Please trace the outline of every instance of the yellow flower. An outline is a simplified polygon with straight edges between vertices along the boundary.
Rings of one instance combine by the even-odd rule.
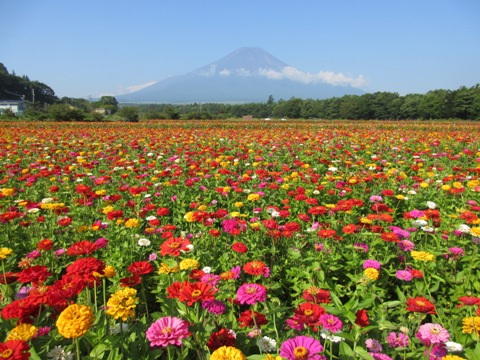
[[[104,207],[102,210],[103,213],[106,214],[107,214],[113,211],[114,209],[113,207],[109,205],[109,206]]]
[[[248,200],[249,201],[254,202],[260,200],[260,196],[259,194],[251,193],[253,194],[249,194],[247,198]]]
[[[179,269],[178,267],[171,267],[167,264],[165,263],[161,263],[161,264],[158,271],[159,274],[165,274],[176,273],[180,270]]]
[[[441,188],[443,191],[449,191],[451,188],[451,186],[449,185],[442,185]]]
[[[93,324],[94,320],[94,315],[92,309],[86,305],[72,304],[62,311],[57,320],[56,325],[60,334],[66,338],[77,338],[82,336],[86,334],[86,333]]]
[[[235,207],[239,208],[243,206],[244,205],[243,202],[235,202],[234,205]]]
[[[136,297],[137,291],[136,289],[126,287],[117,291],[115,294],[112,294],[107,302],[107,309],[106,314],[112,316],[115,320],[120,318],[123,322],[127,321],[129,317],[134,317],[134,310],[139,299]]]
[[[198,205],[198,210],[201,211],[205,211],[207,210],[207,206],[203,204],[199,206]]]
[[[372,224],[373,222],[373,221],[367,218],[363,217],[360,220],[361,223],[368,224]]]
[[[476,237],[480,236],[480,227],[474,227],[470,229],[470,234],[473,236],[478,236]]]
[[[190,211],[191,212],[188,212],[184,215],[184,219],[188,222],[193,222],[195,221],[194,216],[194,212]]]
[[[127,228],[131,228],[138,227],[140,224],[139,220],[135,218],[129,218],[125,223],[125,227]]]
[[[11,188],[2,188],[1,191],[2,195],[6,196],[10,196],[14,195],[15,191],[15,189]]]
[[[250,223],[249,225],[251,229],[260,229],[261,225],[260,227],[260,222],[253,222],[255,223]]]
[[[264,358],[262,359],[265,360],[282,360],[282,357],[281,357],[277,355],[266,354]]]
[[[282,190],[283,189],[286,190],[288,190],[290,186],[288,185],[290,184],[285,184],[287,183],[281,185]]]
[[[428,188],[429,186],[430,185],[426,182],[421,182],[420,185],[421,188]]]
[[[366,268],[364,271],[364,276],[371,280],[375,281],[377,280],[379,276],[379,272],[377,269],[371,268]]]
[[[11,248],[3,247],[4,248],[0,248],[0,259],[3,260],[5,259],[13,253],[13,250]]]
[[[454,188],[459,189],[463,187],[463,186],[461,182],[455,182],[452,184]]]
[[[185,259],[181,261],[179,265],[180,269],[180,270],[197,269],[198,269],[199,265],[199,263],[197,260],[193,259]]]
[[[462,333],[466,333],[471,334],[475,331],[475,332],[479,337],[480,335],[480,319],[479,315],[474,317],[468,317],[463,319],[462,324],[463,322]]]
[[[210,356],[210,360],[246,360],[246,356],[238,349],[232,346],[222,346],[214,351]]]
[[[410,253],[413,258],[413,259],[421,261],[429,261],[433,262],[434,260],[434,255],[428,252],[422,251],[411,251]]]
[[[107,191],[104,189],[100,189],[102,190],[97,190],[96,189],[95,194],[99,196],[103,196],[106,195]]]
[[[466,359],[459,356],[455,355],[446,355],[442,357],[441,360],[464,360]]]
[[[33,337],[36,335],[38,328],[30,324],[21,324],[12,329],[8,336],[7,335],[6,341],[13,340],[19,340],[28,341]]]
[[[398,200],[404,200],[407,198],[403,195],[400,194],[395,196]]]

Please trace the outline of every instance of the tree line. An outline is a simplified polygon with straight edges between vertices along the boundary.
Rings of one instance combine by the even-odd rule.
[[[433,90],[423,94],[409,94],[402,96],[395,92],[379,92],[322,99],[304,99],[293,97],[287,100],[281,99],[277,101],[270,95],[266,102],[238,104],[210,103],[178,104],[119,104],[114,96],[104,96],[94,101],[81,98],[63,97],[59,99],[48,85],[37,81],[32,81],[26,76],[17,76],[14,72],[10,74],[5,66],[0,62],[0,100],[27,100],[27,110],[24,117],[35,119],[90,121],[115,120],[137,121],[141,119],[208,119],[237,118],[245,116],[256,118],[340,119],[361,120],[377,119],[404,120],[449,119],[480,120],[480,84],[470,87],[463,86],[456,90]]]

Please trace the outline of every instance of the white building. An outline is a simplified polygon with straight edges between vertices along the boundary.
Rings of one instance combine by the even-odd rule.
[[[22,115],[25,110],[25,100],[0,100],[0,114],[4,112],[8,109],[12,111],[15,115]]]

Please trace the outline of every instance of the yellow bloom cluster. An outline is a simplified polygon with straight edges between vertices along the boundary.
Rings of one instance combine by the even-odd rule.
[[[232,346],[222,346],[214,351],[210,356],[210,360],[246,360],[246,356],[238,349]]]
[[[165,263],[161,263],[160,268],[159,266],[158,274],[165,274],[167,275],[171,273],[177,273],[179,270],[178,266],[172,267]]]
[[[67,307],[59,316],[56,322],[56,324],[58,331],[63,337],[68,338],[77,338],[82,336],[86,334],[86,333],[93,324],[94,320],[94,315],[92,309],[86,305],[72,304]]]
[[[441,360],[465,360],[465,358],[459,357],[461,356],[453,355],[446,355],[441,358]]]
[[[20,324],[11,330],[6,339],[6,341],[13,340],[18,340],[29,341],[30,339],[36,335],[38,328],[31,324]]]
[[[140,225],[140,223],[138,219],[134,218],[130,218],[125,222],[125,226],[126,228],[130,228],[139,227]]]
[[[5,259],[13,253],[13,250],[9,248],[5,247],[1,248],[0,249],[0,259],[3,260]]]
[[[55,210],[63,208],[66,205],[63,203],[44,203],[39,206],[43,209],[50,210]]]
[[[179,265],[180,269],[180,270],[197,269],[198,269],[199,265],[199,263],[197,260],[193,259],[185,259],[181,261]]]
[[[463,322],[462,333],[466,333],[471,334],[474,332],[479,336],[480,336],[480,318],[479,316],[476,316],[472,317],[468,317],[463,319],[462,324]]]
[[[423,251],[411,251],[410,253],[413,259],[421,261],[428,261],[433,262],[434,260],[434,255],[431,253]]]
[[[126,287],[117,291],[116,293],[112,294],[107,302],[107,309],[106,314],[113,317],[115,320],[120,318],[123,322],[127,321],[129,317],[134,317],[134,310],[139,299],[136,297],[137,291],[136,289]]]
[[[375,281],[379,278],[379,272],[377,269],[371,268],[366,268],[364,271],[364,276],[369,279]]]

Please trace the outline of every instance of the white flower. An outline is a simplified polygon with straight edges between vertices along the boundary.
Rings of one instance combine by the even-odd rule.
[[[428,225],[428,222],[424,220],[418,219],[417,219],[412,222],[412,226],[418,228],[424,227]]]
[[[257,340],[257,345],[260,349],[261,351],[269,353],[277,350],[276,346],[277,344],[276,340],[266,336],[263,336],[263,337]]]
[[[52,198],[45,198],[41,200],[41,203],[44,204],[53,202],[55,200]]]
[[[435,209],[437,207],[436,203],[435,203],[431,201],[427,201],[426,204],[426,206],[430,209]]]
[[[468,225],[464,224],[462,224],[458,226],[457,231],[464,233],[469,233],[471,229]]]
[[[40,211],[40,209],[36,208],[32,208],[27,211],[29,213],[36,213]]]
[[[280,215],[280,213],[276,211],[273,211],[271,214],[271,216],[272,218],[277,217],[281,216]]]
[[[140,238],[137,243],[138,245],[143,247],[147,247],[151,245],[151,241],[145,238]]]
[[[447,341],[449,342],[445,342],[446,347],[448,352],[460,352],[463,350],[463,346],[460,344],[455,342]]]
[[[207,274],[211,273],[212,268],[207,266],[203,268],[202,271]]]
[[[193,251],[194,250],[194,246],[193,244],[190,244],[186,245],[186,250],[180,250],[181,253],[188,253]]]
[[[146,217],[147,222],[148,221],[151,221],[156,219],[156,217],[152,215],[153,216],[150,216]]]
[[[433,227],[428,226],[425,226],[421,227],[422,230],[429,233],[433,233],[435,231]]]
[[[54,348],[47,353],[47,357],[54,360],[73,360],[74,358],[73,354],[70,351],[68,352],[65,351],[65,347],[61,346],[55,346]]]
[[[345,340],[343,337],[337,336],[336,336],[332,334],[328,331],[322,330],[320,336],[321,334],[321,337],[330,341],[333,343],[336,343]]]
[[[329,166],[328,171],[334,172],[337,172],[338,170],[338,168],[336,167],[332,167],[334,166],[330,167]]]

